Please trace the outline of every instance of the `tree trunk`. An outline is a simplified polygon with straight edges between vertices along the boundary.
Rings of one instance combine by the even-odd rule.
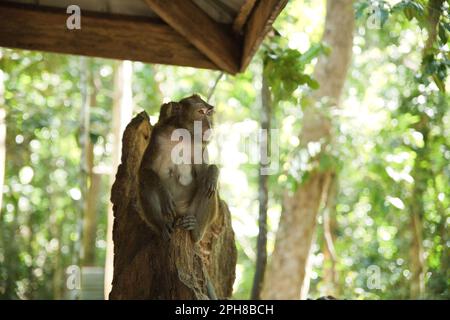
[[[229,210],[224,202],[220,201],[220,217],[212,226],[199,245],[194,245],[188,232],[177,228],[173,233],[170,242],[164,242],[160,236],[154,234],[142,220],[137,212],[136,199],[138,192],[138,186],[137,175],[142,157],[149,141],[152,130],[147,113],[142,112],[133,119],[124,132],[122,143],[122,158],[111,193],[111,200],[113,204],[114,220],[113,234],[114,246],[114,271],[113,286],[109,298],[114,299],[208,299],[207,290],[207,277],[208,273],[219,299],[230,298],[235,275],[235,268],[237,255]]]
[[[81,95],[80,124],[79,135],[78,140],[81,151],[79,183],[80,189],[82,195],[80,201],[78,201],[79,211],[78,219],[76,223],[76,233],[79,240],[73,243],[73,265],[81,266],[84,253],[82,245],[83,233],[83,226],[87,204],[88,186],[88,170],[90,131],[90,99],[89,95],[90,91],[89,79],[92,73],[90,69],[89,57],[80,57],[80,91]],[[78,294],[73,297],[76,299],[81,299]]]
[[[326,296],[332,296],[336,297],[339,296],[339,291],[338,276],[336,268],[337,262],[337,258],[334,244],[335,238],[336,218],[335,220],[336,208],[337,186],[337,182],[335,177],[332,177],[327,194],[327,199],[323,211],[323,217],[324,249],[323,251],[324,255],[324,262],[323,266],[324,280],[326,287]]]
[[[95,264],[96,242],[97,220],[97,205],[99,201],[100,191],[101,175],[94,173],[94,145],[90,138],[90,133],[89,136],[86,149],[86,161],[88,184],[86,198],[86,202],[83,223],[83,235],[82,239],[83,253],[83,258],[82,260],[83,266],[92,266]],[[89,81],[90,86],[89,95],[89,109],[96,105],[97,92],[94,79],[95,75],[91,73]]]
[[[114,89],[113,116],[112,123],[113,143],[110,185],[112,186],[117,171],[120,163],[120,157],[122,150],[121,138],[127,123],[131,120],[133,108],[132,91],[132,62],[128,61],[124,61],[117,64],[115,68]],[[113,277],[113,261],[114,251],[112,234],[114,217],[111,202],[108,206],[107,229],[107,242],[106,251],[104,291],[105,299],[107,299],[111,290],[111,284]]]
[[[411,175],[414,180],[414,184],[411,196],[410,207],[410,229],[411,233],[410,258],[411,280],[410,285],[410,299],[418,299],[423,297],[425,290],[425,267],[423,241],[423,224],[422,220],[424,216],[425,209],[423,205],[424,196],[427,188],[427,178],[431,173],[428,168],[424,168],[423,163],[427,163],[429,151],[428,147],[429,135],[429,123],[427,115],[422,114],[421,119],[415,129],[421,133],[423,137],[424,145],[421,149],[416,150],[416,157],[413,169]]]
[[[85,215],[84,219],[83,232],[83,250],[84,254],[83,259],[83,266],[94,266],[95,264],[97,221],[97,207],[99,199],[100,193],[101,175],[96,173],[91,172],[89,176],[90,183],[87,196],[87,203]]]
[[[252,300],[256,300],[261,298],[261,292],[263,284],[267,261],[267,222],[268,200],[269,196],[268,191],[268,174],[262,174],[265,166],[269,164],[270,129],[271,107],[271,99],[270,92],[263,66],[261,95],[262,99],[261,126],[262,131],[260,137],[260,161],[259,186],[259,230],[257,242],[257,255],[255,272],[251,297]]]
[[[421,118],[415,129],[422,134],[424,142],[424,146],[420,149],[416,151],[416,157],[414,166],[411,174],[414,180],[414,185],[411,197],[411,201],[410,212],[411,216],[410,221],[410,228],[412,235],[410,251],[410,264],[411,272],[410,297],[413,299],[423,298],[425,291],[425,266],[423,243],[423,220],[425,209],[423,205],[423,199],[427,186],[427,177],[430,173],[428,169],[423,167],[422,163],[426,162],[429,154],[428,148],[430,129],[429,119],[427,113],[422,113]],[[422,55],[423,62],[430,53],[437,38],[437,27],[440,17],[444,0],[430,0],[428,4],[427,25],[428,37]]]
[[[309,278],[307,274],[308,261],[315,233],[317,214],[331,177],[333,173],[329,170],[322,170],[316,169],[311,171],[308,179],[300,185],[293,196],[285,195],[284,206],[277,234],[275,247],[268,270],[263,291],[263,299],[291,299],[306,298],[309,287]],[[327,5],[327,12],[323,42],[330,46],[331,52],[329,56],[320,58],[314,72],[314,78],[320,83],[320,87],[313,96],[317,102],[323,104],[320,109],[316,107],[308,107],[305,111],[300,139],[301,145],[306,148],[311,142],[317,142],[321,144],[321,153],[318,157],[325,152],[327,145],[332,140],[330,119],[323,112],[333,107],[338,106],[351,58],[354,24],[353,0],[328,0]]]

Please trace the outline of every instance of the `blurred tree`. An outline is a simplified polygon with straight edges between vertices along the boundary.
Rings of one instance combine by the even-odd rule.
[[[259,228],[257,243],[257,253],[255,269],[251,298],[256,300],[261,298],[261,292],[263,284],[267,261],[267,221],[269,194],[268,186],[269,178],[267,169],[270,164],[271,127],[272,107],[272,100],[266,72],[267,68],[263,64],[262,69],[261,100],[261,111],[259,143],[259,156],[260,162],[258,188],[259,214],[258,222]],[[268,60],[263,59],[264,63]]]
[[[313,78],[320,84],[320,88],[311,96],[318,104],[306,106],[300,138],[300,146],[308,151],[311,164],[319,163],[310,170],[306,178],[291,196],[286,195],[277,235],[277,239],[264,285],[263,297],[269,299],[292,299],[305,298],[309,288],[309,281],[307,273],[309,256],[314,239],[317,215],[323,198],[327,194],[333,170],[333,163],[330,153],[332,138],[330,129],[330,110],[339,105],[340,99],[351,57],[354,21],[353,0],[328,0],[327,5],[327,12],[323,42],[330,46],[331,52],[329,56],[320,58],[315,68]]]
[[[425,268],[423,244],[423,221],[425,210],[423,198],[426,191],[426,178],[429,174],[427,166],[424,166],[429,155],[430,126],[429,121],[429,117],[425,112],[421,112],[419,116],[419,120],[414,129],[422,135],[423,142],[423,146],[416,151],[416,157],[411,175],[414,180],[414,185],[411,197],[411,229],[412,233],[411,256],[411,270],[412,274],[411,285],[411,298],[415,299],[423,297],[425,288]],[[444,0],[430,0],[427,9],[426,28],[428,32],[428,37],[423,51],[422,64],[425,69],[429,55],[434,56],[434,45],[438,36],[438,28]]]
[[[89,135],[86,148],[86,170],[88,186],[87,187],[86,201],[83,222],[83,233],[82,231],[83,247],[83,266],[94,266],[96,258],[96,244],[97,222],[97,207],[99,202],[101,181],[101,174],[95,171],[94,150],[96,135],[93,135],[90,127],[89,130]],[[88,90],[89,109],[85,111],[91,114],[93,109],[97,108],[98,80],[98,75],[91,71],[94,67],[92,61],[89,65],[89,75],[87,80]]]

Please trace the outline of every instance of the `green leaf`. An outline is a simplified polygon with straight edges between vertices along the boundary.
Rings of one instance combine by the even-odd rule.
[[[445,23],[441,23],[440,22],[438,31],[439,33],[439,37],[442,43],[446,44],[448,40],[448,37],[446,28],[444,24]]]
[[[360,2],[356,4],[356,10],[355,15],[356,19],[358,19],[362,18],[364,14],[365,14],[368,7],[369,7],[369,3],[367,2]]]

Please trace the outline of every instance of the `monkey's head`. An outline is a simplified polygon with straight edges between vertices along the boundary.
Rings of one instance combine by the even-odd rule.
[[[212,129],[213,123],[213,117],[214,107],[202,99],[196,94],[183,99],[178,102],[170,102],[162,105],[160,112],[159,123],[172,123],[175,127],[187,129],[192,135],[201,133],[200,132],[194,132],[194,122],[200,122],[202,128],[201,132],[202,135],[210,129]]]

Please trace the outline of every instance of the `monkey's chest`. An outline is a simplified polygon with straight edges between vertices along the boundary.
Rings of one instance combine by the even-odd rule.
[[[188,165],[174,165],[172,166],[168,166],[162,170],[160,170],[160,177],[165,184],[168,184],[170,191],[174,188],[180,188],[182,189],[190,186],[193,182],[192,166]]]
[[[176,203],[177,202],[190,201],[195,185],[194,180],[192,166],[183,164],[181,165],[170,165],[160,171],[160,175],[161,179],[172,195]]]
[[[183,165],[178,165],[170,168],[169,171],[169,177],[179,183],[180,185],[185,187],[190,185],[193,181],[192,168],[192,166],[190,165],[181,164]]]
[[[192,199],[193,194],[195,189],[195,185],[192,173],[192,167],[188,165],[180,165],[182,166],[171,167],[165,179],[163,179],[163,182],[171,193],[176,206],[177,212],[180,214],[184,214],[187,210]]]
[[[162,182],[172,196],[176,206],[177,212],[181,214],[184,214],[188,207],[192,199],[196,184],[194,178],[192,165],[186,164],[175,164],[170,157],[171,153],[169,152],[161,152],[152,165],[152,169],[158,174]]]

